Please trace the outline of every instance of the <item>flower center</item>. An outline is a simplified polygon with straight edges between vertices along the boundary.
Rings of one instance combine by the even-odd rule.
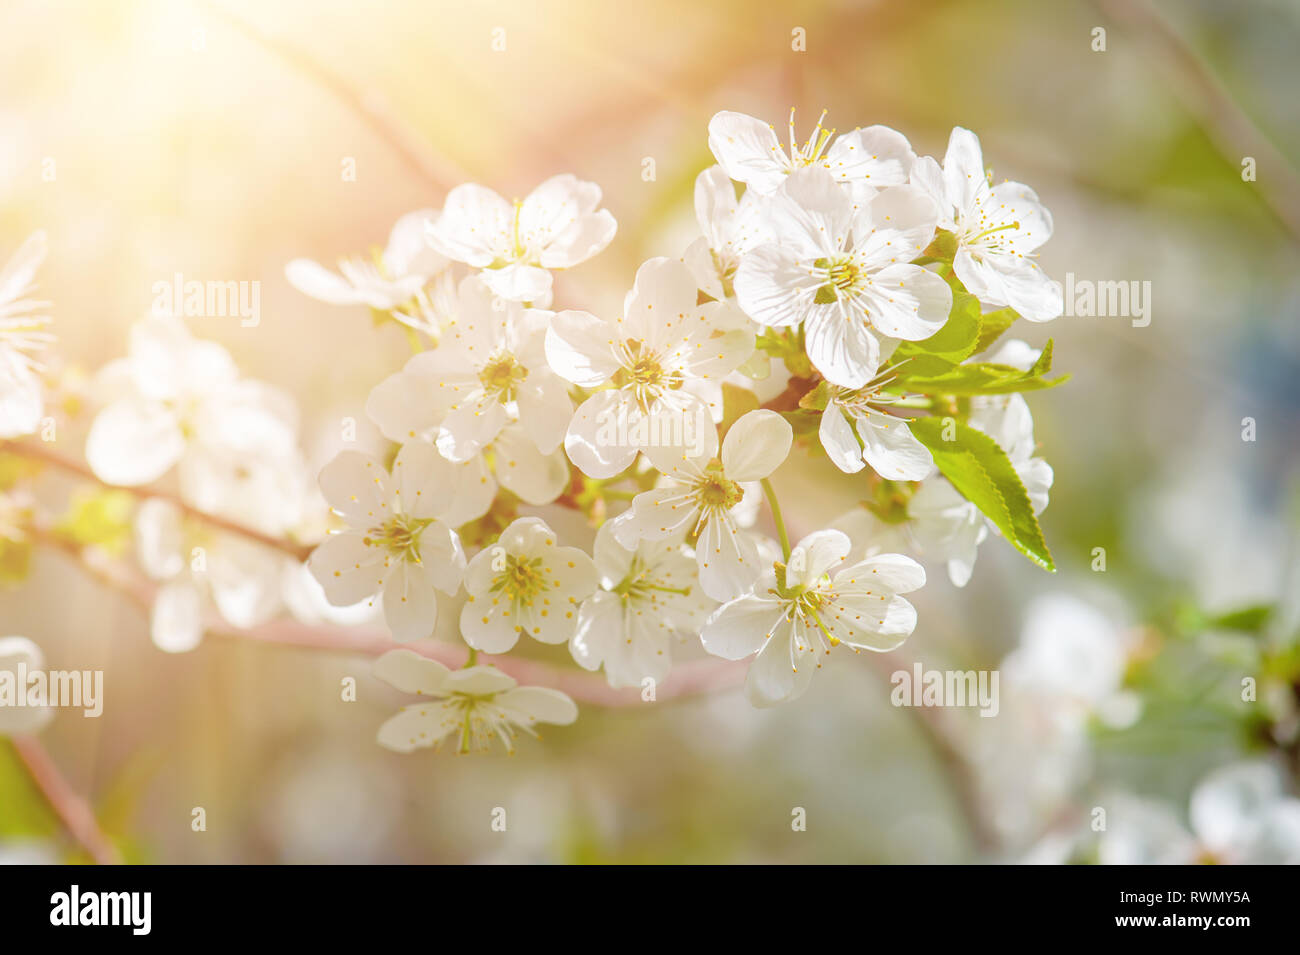
[[[813,262],[814,269],[825,271],[824,284],[818,288],[814,300],[814,304],[832,304],[851,292],[861,283],[865,274],[857,262],[851,256],[841,258],[819,258]]]
[[[508,599],[528,602],[549,588],[542,567],[543,558],[539,557],[531,559],[514,555],[506,555],[506,568],[496,578],[491,588],[491,592],[500,594]]]
[[[519,386],[527,376],[528,372],[526,368],[517,362],[513,355],[503,353],[492,358],[484,365],[479,374],[479,379],[485,393],[502,404],[516,399]]]
[[[696,496],[700,507],[707,513],[712,510],[729,510],[738,504],[744,496],[744,491],[738,483],[727,478],[724,473],[721,464],[715,460],[706,468],[703,476],[696,488]]]
[[[666,391],[681,387],[681,376],[664,367],[661,356],[647,348],[641,340],[629,339],[619,345],[620,366],[613,379],[616,388],[631,390],[643,412]]]
[[[399,513],[383,524],[370,528],[363,540],[366,546],[382,547],[390,554],[399,559],[420,563],[419,544],[420,532],[431,522],[426,519],[415,519]]]

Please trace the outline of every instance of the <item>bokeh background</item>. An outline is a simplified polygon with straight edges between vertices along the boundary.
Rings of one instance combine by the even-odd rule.
[[[1085,818],[1103,791],[1163,799],[1179,813],[1205,771],[1255,751],[1296,767],[1284,721],[1239,704],[1240,677],[1257,671],[1262,647],[1286,647],[1297,630],[1296,489],[1300,442],[1300,178],[1300,103],[1296,98],[1300,5],[1288,0],[1169,2],[685,2],[243,2],[5,0],[0,23],[0,256],[38,227],[51,237],[40,290],[53,303],[65,375],[89,374],[124,350],[126,329],[150,309],[153,283],[172,277],[261,281],[261,325],[194,319],[191,330],[224,343],[248,376],[276,382],[299,399],[309,454],[408,353],[396,327],[374,328],[366,311],[320,305],[288,287],[282,267],[299,255],[326,262],[382,244],[399,214],[440,204],[447,187],[469,179],[518,196],[557,171],[600,182],[620,233],[600,258],[558,278],[556,301],[599,311],[617,304],[643,258],[680,253],[694,233],[693,177],[711,162],[705,128],[714,111],[735,108],[781,123],[793,104],[805,130],[824,107],[840,129],[883,122],[905,133],[919,153],[942,155],[952,125],[975,129],[996,175],[1031,184],[1055,215],[1056,230],[1040,261],[1052,276],[1152,282],[1152,323],[1139,329],[1123,318],[1071,318],[1015,330],[1037,346],[1051,336],[1070,385],[1030,397],[1038,440],[1057,477],[1042,523],[1060,572],[1045,575],[995,538],[984,543],[971,585],[956,590],[937,567],[917,599],[921,625],[888,666],[996,668],[1047,601],[1071,598],[1081,626],[1113,627],[1138,646],[1124,677],[1146,701],[1139,721],[1122,732],[1093,727],[1083,756],[1026,741],[1011,720],[944,711],[945,748],[915,711],[892,708],[880,670],[857,658],[840,659],[798,703],[756,712],[734,691],[631,708],[583,707],[581,720],[508,758],[388,753],[373,743],[375,728],[402,700],[369,676],[364,657],[214,640],[181,657],[157,652],[139,609],[56,554],[38,553],[27,581],[0,594],[0,630],[37,640],[51,667],[103,667],[107,708],[98,721],[61,712],[42,740],[132,860],[180,862],[561,861],[919,862],[1022,858]],[[0,753],[0,854],[65,858],[69,847],[8,751]],[[862,496],[856,479],[791,460],[775,480],[795,529],[822,527]],[[359,114],[357,103],[407,132],[402,151]],[[1212,624],[1216,615],[1259,605],[1244,634]],[[358,677],[360,702],[339,702],[340,678]],[[1044,776],[1061,784],[1051,800],[1027,799]],[[489,830],[494,806],[509,808],[509,832]],[[193,806],[207,809],[208,832],[190,831]],[[791,831],[792,808],[807,809],[807,832]],[[1257,159],[1258,181],[1241,179],[1245,156]],[[794,28],[806,30],[806,52],[790,49]],[[1257,441],[1241,440],[1245,417],[1256,420]],[[1093,28],[1106,28],[1106,51],[1093,51]],[[1106,571],[1092,570],[1095,547],[1106,548]]]

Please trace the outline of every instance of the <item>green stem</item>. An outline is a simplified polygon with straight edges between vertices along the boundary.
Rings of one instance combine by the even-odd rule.
[[[478,653],[476,648],[470,647],[468,657],[466,663],[464,664],[464,668],[468,668],[476,665]]]
[[[791,547],[777,497],[771,484],[767,478],[763,478],[760,482],[772,513],[777,529],[784,560],[788,562],[791,554]]]

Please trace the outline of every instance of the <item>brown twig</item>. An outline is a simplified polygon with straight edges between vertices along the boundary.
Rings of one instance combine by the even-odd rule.
[[[34,784],[71,836],[98,865],[122,864],[120,853],[100,828],[93,812],[86,800],[77,793],[56,765],[41,742],[34,736],[20,736],[12,739],[13,748]]]
[[[377,657],[393,649],[406,648],[455,668],[464,664],[468,655],[467,647],[436,641],[396,642],[382,629],[371,627],[347,627],[330,624],[307,624],[291,617],[279,618],[249,629],[235,628],[212,615],[204,631],[214,637]],[[523,684],[547,686],[561,690],[580,702],[612,707],[631,706],[643,703],[640,688],[613,689],[600,674],[566,670],[538,661],[480,654],[479,661],[495,666]],[[152,606],[156,585],[94,548],[84,548],[38,525],[28,531],[33,540],[70,558],[96,579],[127,597],[147,617]],[[655,702],[732,688],[742,683],[744,664],[707,658],[682,664],[655,690]]]
[[[157,499],[167,501],[189,517],[214,527],[278,550],[300,561],[306,560],[314,547],[270,535],[237,522],[203,511],[188,504],[176,494],[155,488],[112,485],[103,481],[86,466],[40,445],[28,442],[0,441],[0,453],[9,453],[25,457],[108,487],[125,491],[141,499]]]
[[[1300,177],[1292,165],[1234,100],[1220,80],[1185,38],[1149,0],[1092,0],[1093,4],[1104,14],[1128,26],[1148,41],[1174,82],[1176,91],[1188,111],[1196,116],[1223,157],[1235,167],[1246,156],[1255,157],[1262,174],[1257,183],[1266,206],[1293,237],[1300,241]]]
[[[195,0],[197,6],[288,64],[334,96],[390,147],[408,169],[431,186],[444,192],[469,178],[451,162],[435,154],[392,113],[380,97],[373,92],[360,90],[305,51],[281,38],[260,29],[219,4],[210,0]]]

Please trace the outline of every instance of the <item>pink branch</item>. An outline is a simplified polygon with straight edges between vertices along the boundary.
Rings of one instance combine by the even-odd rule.
[[[100,828],[93,812],[86,800],[77,793],[58,768],[40,741],[36,737],[26,736],[11,739],[14,749],[36,786],[69,833],[97,864],[121,864],[122,860],[116,848]]]

